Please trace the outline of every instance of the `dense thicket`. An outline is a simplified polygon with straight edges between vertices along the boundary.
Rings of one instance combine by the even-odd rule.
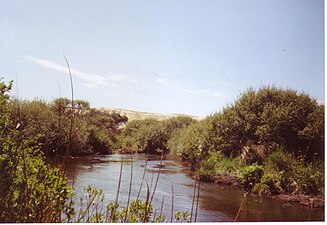
[[[72,193],[72,189],[67,185],[67,181],[58,169],[45,165],[42,154],[37,146],[32,147],[30,139],[24,137],[23,130],[17,130],[20,126],[9,119],[11,110],[8,93],[11,88],[11,84],[7,85],[0,80],[0,172],[0,222],[64,222],[63,216],[69,219],[72,214],[72,208],[68,201]]]
[[[323,192],[324,128],[324,105],[311,98],[306,94],[287,89],[280,89],[273,87],[263,87],[258,90],[250,89],[244,92],[234,103],[227,106],[221,111],[207,117],[200,121],[184,121],[185,126],[170,127],[165,125],[168,121],[143,120],[129,122],[123,132],[125,147],[151,153],[159,149],[186,160],[195,169],[198,161],[201,161],[198,168],[203,179],[215,179],[215,177],[228,174],[238,177],[248,190],[265,190],[270,193],[277,192],[291,192],[315,194]]]
[[[318,104],[316,100],[312,99],[307,95],[303,93],[299,94],[295,91],[278,89],[274,87],[264,87],[257,91],[250,89],[240,96],[240,98],[232,105],[224,109],[220,116],[214,122],[217,129],[217,135],[222,137],[220,145],[223,153],[237,155],[241,153],[242,148],[250,143],[267,147],[274,143],[283,146],[290,152],[300,155],[304,155],[310,159],[315,156],[322,157],[324,152],[324,106]]]
[[[12,100],[10,106],[12,108],[10,118],[15,124],[19,124],[19,129],[23,131],[24,138],[34,138],[32,145],[40,145],[41,149],[46,155],[55,154],[64,155],[70,143],[70,154],[75,155],[95,153],[110,153],[117,143],[117,136],[119,133],[121,124],[127,122],[128,118],[117,113],[110,113],[91,108],[87,101],[79,100],[74,101],[74,110],[72,110],[71,100],[64,98],[59,98],[50,103],[38,99],[31,101],[19,101],[16,99]],[[70,136],[71,125],[72,131]]]
[[[153,153],[157,153],[163,150],[166,154],[168,150],[168,146],[167,144],[168,140],[175,136],[180,130],[184,129],[197,121],[189,117],[185,116],[178,116],[163,121],[159,121],[154,119],[134,120],[126,124],[121,136],[122,142],[122,147],[140,152]]]
[[[315,158],[323,159],[324,153],[324,105],[320,105],[316,101],[305,94],[299,94],[295,91],[289,90],[278,89],[274,87],[263,87],[257,91],[250,89],[241,95],[235,103],[223,109],[223,111],[212,115],[182,131],[178,136],[173,138],[170,145],[172,151],[185,156],[192,155],[195,149],[201,144],[204,152],[213,151],[220,151],[226,156],[235,157],[241,155],[245,158],[253,158],[251,162],[260,161],[259,158],[268,155],[274,150],[276,146],[283,146],[288,153],[293,153],[297,156],[304,156],[308,160]]]

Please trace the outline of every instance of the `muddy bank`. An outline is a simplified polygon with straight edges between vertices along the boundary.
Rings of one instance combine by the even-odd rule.
[[[324,196],[314,196],[302,195],[284,194],[278,194],[280,195],[271,196],[271,197],[280,201],[287,204],[296,204],[312,208],[317,208],[324,207]]]
[[[264,194],[263,196],[270,198],[276,199],[285,204],[292,204],[299,205],[312,208],[320,208],[324,207],[324,205],[325,199],[323,195],[313,196],[306,195],[300,194],[285,193],[281,194],[276,194],[272,195],[268,194]],[[243,186],[238,178],[234,176],[228,175],[216,175],[213,178],[212,182],[222,185],[226,185],[226,188],[230,187],[243,189]]]

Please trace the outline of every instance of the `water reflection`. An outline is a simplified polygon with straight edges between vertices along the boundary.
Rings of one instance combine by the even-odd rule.
[[[140,154],[134,155],[132,159],[129,155],[125,155],[115,154],[116,155],[92,156],[78,157],[70,158],[67,167],[67,174],[71,183],[74,183],[77,195],[76,199],[84,193],[84,188],[88,185],[103,189],[105,196],[105,203],[113,202],[115,199],[120,171],[120,165],[123,156],[123,169],[121,186],[119,198],[120,205],[127,205],[131,164],[133,161],[133,182],[131,195],[132,199],[136,198],[140,187],[145,165],[147,160],[145,181],[141,193],[141,199],[145,199],[146,189],[146,182],[153,191],[160,164],[160,156]],[[158,184],[155,195],[153,200],[154,208],[160,209],[163,196],[165,200],[163,212],[170,218],[171,206],[172,199],[171,194],[171,183],[174,187],[174,211],[191,211],[194,182],[188,169],[176,162],[171,160],[163,160]],[[248,196],[244,202],[239,216],[238,221],[293,221],[324,220],[324,209],[309,209],[298,206],[284,205],[273,199],[261,198],[254,196]],[[232,221],[237,213],[243,199],[243,191],[230,186],[226,186],[210,183],[205,183],[201,182],[201,191],[197,221],[202,222],[209,222]]]

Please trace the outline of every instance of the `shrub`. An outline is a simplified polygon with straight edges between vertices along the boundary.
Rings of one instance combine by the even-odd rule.
[[[239,172],[244,166],[244,165],[241,160],[240,157],[232,158],[226,157],[219,151],[215,152],[209,152],[207,158],[202,161],[201,164],[200,170],[199,170],[201,178],[207,180],[213,180],[214,176],[217,175],[227,175],[236,176],[236,177],[240,176]]]
[[[169,145],[168,140],[176,136],[180,130],[187,128],[190,124],[194,124],[195,120],[189,117],[183,116],[179,116],[177,117],[173,117],[163,121],[159,121],[154,119],[134,120],[128,123],[124,129],[122,133],[123,138],[122,145],[127,148],[131,148],[142,152],[153,153],[158,153],[159,151],[163,151],[166,153],[170,150],[173,145],[171,145],[171,140]],[[175,152],[175,149],[171,150]]]
[[[64,155],[70,144],[70,154],[75,155],[90,154],[95,152],[106,153],[110,153],[117,141],[116,137],[120,132],[120,125],[126,122],[128,118],[117,113],[109,113],[105,111],[97,110],[90,107],[88,101],[79,100],[75,100],[76,106],[73,113],[71,109],[71,100],[64,98],[59,98],[50,103],[36,99],[32,101],[20,101],[16,99],[12,100],[10,105],[11,109],[10,117],[14,124],[20,124],[20,130],[23,130],[23,137],[31,139],[32,136],[34,141],[29,144],[34,145],[40,145],[41,150],[47,155],[55,154]],[[73,131],[70,138],[70,130],[71,122],[73,125]]]
[[[280,192],[290,192],[302,194],[319,194],[323,193],[324,181],[324,176],[323,163],[319,161],[315,163],[314,162],[306,163],[303,158],[297,158],[291,154],[284,152],[282,148],[281,148],[274,152],[270,155],[265,163],[265,170],[270,173],[273,178],[274,183],[276,187],[280,189]],[[271,189],[274,190],[274,189],[271,185]]]
[[[265,185],[267,185],[266,186],[271,194],[276,194],[281,192],[282,191],[280,185],[278,177],[271,174],[264,174],[261,179],[261,183]]]
[[[263,167],[264,166],[259,165],[256,163],[253,164],[244,168],[241,173],[241,178],[242,184],[243,184],[246,191],[251,191],[255,185],[255,184],[260,183],[262,177],[264,172]]]
[[[305,155],[309,160],[315,155],[323,159],[324,147],[324,106],[317,103],[317,101],[304,94],[289,89],[285,90],[267,86],[269,87],[263,87],[256,91],[252,89],[247,90],[239,97],[235,103],[225,108],[219,116],[216,116],[213,122],[216,136],[221,137],[220,144],[220,150],[227,156],[234,155],[239,155],[243,146],[249,141],[257,145],[276,143],[280,145],[284,145],[288,151],[297,155]]]
[[[281,147],[276,150],[267,158],[266,163],[266,167],[270,167],[270,169],[277,171],[289,171],[294,163],[295,161],[295,159],[291,154],[287,153],[286,152],[283,147]]]
[[[271,194],[269,186],[263,183],[256,183],[253,188],[252,191],[252,193],[262,195],[269,195]]]
[[[38,147],[31,147],[31,141],[24,139],[23,131],[14,131],[12,122],[9,118],[10,108],[8,104],[9,96],[7,93],[10,89],[12,85],[6,85],[0,81],[0,129],[1,133],[0,146],[0,222],[64,222],[63,216],[68,220],[73,216],[74,212],[72,205],[68,200],[72,194],[72,188],[67,184],[67,180],[57,168],[51,168],[44,163],[42,154]],[[16,128],[19,128],[19,124],[17,124]]]

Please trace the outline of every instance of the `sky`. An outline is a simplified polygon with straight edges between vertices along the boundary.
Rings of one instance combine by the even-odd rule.
[[[108,107],[150,112],[189,114],[202,117],[221,110],[233,102],[250,87],[257,89],[268,84],[283,88],[289,88],[306,93],[320,102],[324,102],[324,0],[152,0],[95,0],[35,1],[0,0],[0,77],[4,77],[4,81],[14,80],[14,87],[11,94],[16,95],[23,99],[43,99],[49,102],[58,97],[70,97],[70,86],[68,72],[64,56],[68,59],[73,75],[75,98],[88,100],[92,107]]]

